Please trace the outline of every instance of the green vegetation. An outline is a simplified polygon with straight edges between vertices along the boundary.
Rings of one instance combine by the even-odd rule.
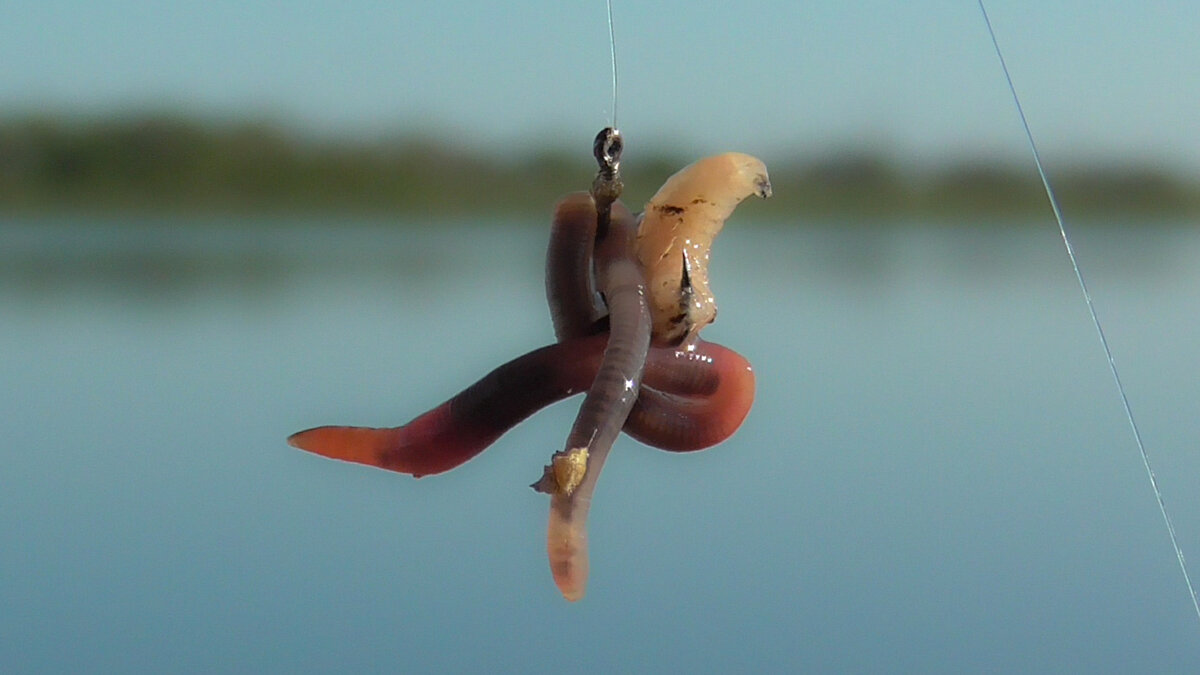
[[[423,135],[409,135],[369,142],[307,138],[265,122],[205,123],[177,116],[148,116],[79,121],[44,116],[0,119],[0,211],[176,212],[180,213],[334,211],[380,212],[437,217],[479,213],[544,214],[560,195],[589,186],[594,169],[589,153],[545,148],[508,162]],[[1049,211],[1032,169],[984,163],[910,172],[879,155],[847,153],[817,158],[770,162],[776,197],[759,208],[761,213],[824,217],[909,217],[961,219],[965,216],[1019,216]],[[1200,215],[1200,186],[1151,168],[1116,168],[1105,166],[1056,171],[1055,182],[1063,204],[1075,214],[1143,214],[1178,217]],[[659,157],[623,165],[629,203],[638,204],[689,158]]]

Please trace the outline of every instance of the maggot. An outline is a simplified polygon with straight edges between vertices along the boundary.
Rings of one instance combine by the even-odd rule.
[[[647,204],[638,231],[635,251],[647,277],[653,326],[652,333],[656,342],[674,344],[695,336],[699,330],[716,318],[717,306],[709,285],[708,267],[712,242],[738,204],[749,196],[769,197],[773,190],[763,161],[747,154],[731,152],[698,160],[670,177]]]

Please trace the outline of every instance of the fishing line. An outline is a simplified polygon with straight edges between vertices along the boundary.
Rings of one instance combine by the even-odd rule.
[[[1166,528],[1196,614],[1200,619],[1200,601],[1194,588],[1176,532],[1137,425],[1113,356],[1073,248],[1056,195],[1050,183],[1023,108],[983,1],[977,1],[1023,127],[1037,170],[1058,225],[1059,231],[1105,355],[1130,427]]]
[[[612,6],[612,0],[606,0],[608,29],[610,46],[612,91],[612,106],[611,110],[612,120],[611,127],[617,130],[617,106],[618,76],[614,26]]]

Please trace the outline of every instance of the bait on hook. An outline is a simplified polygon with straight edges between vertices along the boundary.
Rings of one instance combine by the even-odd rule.
[[[586,389],[587,394],[563,450],[554,455],[533,488],[551,495],[547,550],[556,584],[569,601],[583,596],[588,571],[586,521],[597,479],[614,441],[622,430],[644,443],[669,451],[692,451],[718,444],[736,432],[753,402],[754,378],[749,363],[734,351],[700,339],[699,331],[715,317],[715,303],[707,284],[708,250],[733,208],[748,195],[769,196],[771,189],[765,166],[747,155],[731,153],[701,160],[671,176],[639,220],[620,201],[619,144],[596,142],[601,169],[591,192],[568,195],[556,207],[547,256],[547,297],[558,342],[510,361],[445,403],[399,428],[328,426],[301,431],[287,439],[293,446],[324,456],[420,476],[443,472],[469,460],[522,420],[548,404]],[[662,203],[683,203],[666,218],[653,215]],[[673,252],[696,251],[686,268]],[[611,141],[620,137],[608,128],[600,134]],[[683,299],[689,300],[681,318],[677,316]]]
[[[728,153],[696,161],[669,178],[637,217],[619,199],[623,189],[619,166],[624,142],[615,125],[616,70],[609,3],[610,42],[613,46],[613,124],[599,131],[592,146],[599,169],[589,192],[566,195],[555,208],[546,261],[546,291],[557,342],[511,360],[441,405],[398,428],[323,426],[293,434],[287,441],[295,447],[324,456],[420,476],[448,471],[474,457],[516,424],[548,404],[585,390],[586,395],[562,451],[555,453],[532,488],[551,496],[546,549],[555,583],[565,598],[574,602],[584,595],[588,574],[586,521],[597,480],[614,442],[622,431],[648,445],[675,452],[697,451],[727,440],[743,422],[754,399],[754,373],[745,358],[730,349],[700,340],[699,331],[715,319],[716,307],[706,274],[712,242],[738,203],[750,196],[770,197],[771,187],[764,163],[746,154]]]

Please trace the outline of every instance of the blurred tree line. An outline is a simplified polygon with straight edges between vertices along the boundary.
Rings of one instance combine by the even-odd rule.
[[[44,115],[0,118],[0,209],[7,211],[51,211],[55,210],[205,212],[365,211],[437,216],[476,214],[545,214],[559,195],[588,187],[595,169],[589,152],[542,148],[508,160],[418,133],[371,141],[317,139],[265,121],[213,123],[169,115],[122,116],[78,121]],[[985,162],[909,171],[881,155],[850,151],[812,159],[770,162],[775,198],[757,208],[763,214],[826,217],[921,217],[959,219],[975,216],[1021,216],[1049,211],[1040,183],[1030,167]],[[1054,172],[1052,179],[1064,206],[1074,214],[1096,213],[1183,216],[1200,214],[1200,186],[1152,168],[1079,166]],[[627,202],[639,206],[665,178],[693,158],[662,156],[623,164]]]

